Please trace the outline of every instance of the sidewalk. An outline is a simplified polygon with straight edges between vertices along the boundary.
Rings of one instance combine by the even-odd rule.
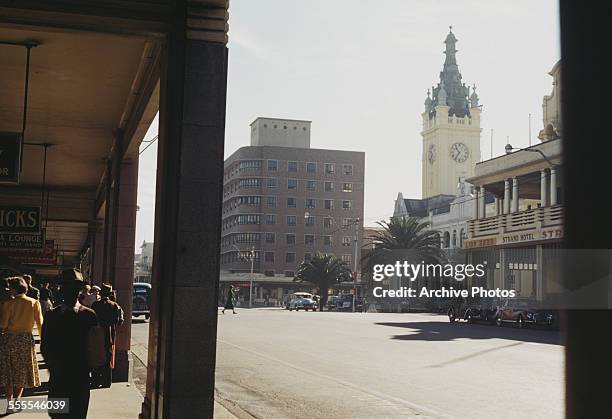
[[[91,391],[88,415],[88,419],[137,419],[141,411],[143,396],[134,383],[113,383],[111,388],[103,389],[96,389]],[[39,346],[40,340],[39,336],[35,334],[37,357],[39,363],[40,375],[42,386],[34,392],[27,393],[28,395],[23,397],[23,401],[42,398],[46,399],[47,395],[47,384],[49,377],[49,373],[42,358]],[[0,417],[14,418],[37,419],[50,418],[46,413],[37,413],[27,412],[15,413],[5,416],[0,411]],[[215,407],[214,418],[219,419],[225,419],[238,418],[215,400]],[[141,351],[136,351],[133,355],[133,363],[140,362],[145,352]]]

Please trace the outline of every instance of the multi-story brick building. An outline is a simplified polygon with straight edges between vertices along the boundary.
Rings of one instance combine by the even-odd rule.
[[[310,121],[269,118],[257,118],[251,125],[251,145],[238,149],[225,161],[221,255],[221,269],[232,273],[249,272],[251,267],[250,254],[254,251],[253,270],[271,279],[275,276],[293,277],[300,263],[308,259],[317,251],[335,255],[345,260],[353,267],[360,256],[361,240],[355,244],[356,228],[362,228],[364,204],[364,168],[365,156],[364,152],[317,149],[310,148]]]

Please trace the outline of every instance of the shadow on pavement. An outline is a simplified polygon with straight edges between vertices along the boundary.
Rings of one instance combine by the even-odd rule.
[[[561,345],[560,332],[551,330],[540,330],[520,329],[510,326],[499,327],[495,326],[459,323],[429,322],[377,322],[376,325],[401,328],[412,329],[412,333],[392,336],[390,339],[412,341],[451,341],[457,339],[501,339],[546,344]]]

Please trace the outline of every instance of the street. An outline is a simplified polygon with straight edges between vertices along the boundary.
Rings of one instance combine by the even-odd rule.
[[[499,327],[484,325],[450,324],[445,316],[432,314],[303,312],[291,312],[280,309],[239,309],[237,314],[219,314],[217,360],[217,396],[256,417],[266,418],[331,417],[360,417],[559,418],[563,416],[563,375],[564,355],[558,332],[546,330],[522,330],[509,326]],[[136,323],[133,327],[133,340],[146,348],[148,323]]]

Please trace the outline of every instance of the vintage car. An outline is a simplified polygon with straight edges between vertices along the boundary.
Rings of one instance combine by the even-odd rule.
[[[301,309],[307,311],[309,310],[316,311],[318,306],[318,302],[314,298],[313,294],[305,292],[297,292],[290,295],[286,308],[290,311],[294,310],[298,311]]]
[[[134,283],[133,288],[133,297],[132,312],[132,316],[137,317],[144,315],[145,319],[149,319],[150,315],[151,286],[152,284],[146,283]]]
[[[554,315],[551,311],[526,308],[517,308],[504,306],[497,308],[495,316],[495,323],[500,327],[505,323],[515,323],[519,328],[523,328],[530,324],[536,325],[534,324],[552,326],[554,322]]]

